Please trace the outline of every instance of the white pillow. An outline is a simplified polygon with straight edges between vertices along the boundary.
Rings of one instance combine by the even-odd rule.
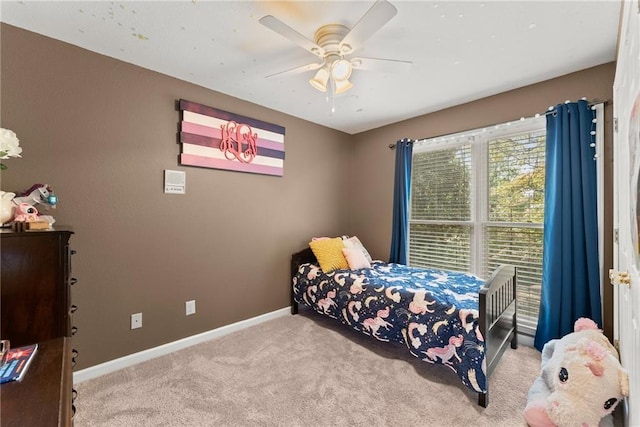
[[[372,258],[369,253],[361,242],[357,236],[348,237],[344,236],[343,241],[345,248],[354,248],[360,250],[363,254],[366,260],[370,263],[372,262]]]

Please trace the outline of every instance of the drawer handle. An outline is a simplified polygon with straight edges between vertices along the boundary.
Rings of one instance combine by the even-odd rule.
[[[73,285],[75,285],[77,283],[78,279],[74,277],[73,276],[70,280],[70,284]]]

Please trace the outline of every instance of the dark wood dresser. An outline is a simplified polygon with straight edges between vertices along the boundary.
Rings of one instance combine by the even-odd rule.
[[[72,418],[74,413],[72,367],[75,361],[75,351],[71,347],[71,337],[75,331],[72,320],[76,306],[71,304],[71,287],[77,280],[71,276],[71,259],[73,252],[68,245],[73,231],[68,228],[57,228],[53,230],[16,232],[6,229],[0,229],[0,279],[1,307],[0,338],[9,340],[12,348],[35,343],[39,343],[39,348],[23,379],[19,382],[0,384],[0,425],[5,426],[60,426],[72,425]]]
[[[1,402],[0,425],[5,426],[37,426],[41,427],[54,426],[71,426],[73,414],[72,399],[72,375],[69,342],[69,338],[64,337],[38,342],[38,349],[22,380],[7,383],[0,385],[0,396]]]

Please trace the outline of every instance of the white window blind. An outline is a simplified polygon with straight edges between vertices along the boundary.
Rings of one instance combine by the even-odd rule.
[[[536,327],[539,309],[542,274],[542,260],[544,209],[545,154],[546,131],[542,130],[488,140],[488,211],[487,220],[484,225],[484,251],[482,275],[486,277],[500,264],[512,264],[518,266],[518,315],[521,328],[533,333]]]
[[[518,266],[518,320],[520,329],[533,335],[537,321],[541,286],[544,201],[545,122],[544,117],[528,119],[513,125],[474,131],[465,135],[454,135],[436,140],[427,140],[414,145],[409,236],[409,265],[471,272],[486,279],[499,264],[512,264]]]
[[[469,143],[437,151],[417,152],[413,155],[412,177],[409,264],[424,267],[430,266],[449,270],[470,271],[470,256],[472,225],[471,200],[471,146]]]

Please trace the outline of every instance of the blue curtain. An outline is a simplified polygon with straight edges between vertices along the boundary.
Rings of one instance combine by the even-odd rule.
[[[590,317],[602,328],[599,259],[598,250],[597,197],[596,164],[594,158],[595,150],[592,145],[595,141],[595,113],[585,101],[557,105],[555,111],[547,114],[544,239],[543,244],[543,271],[540,310],[534,345],[539,351],[551,339],[559,338],[573,331],[574,322],[580,317]]]
[[[392,238],[389,262],[403,264],[407,264],[409,208],[410,196],[411,176],[413,141],[404,138],[396,143],[396,149],[393,211]]]

